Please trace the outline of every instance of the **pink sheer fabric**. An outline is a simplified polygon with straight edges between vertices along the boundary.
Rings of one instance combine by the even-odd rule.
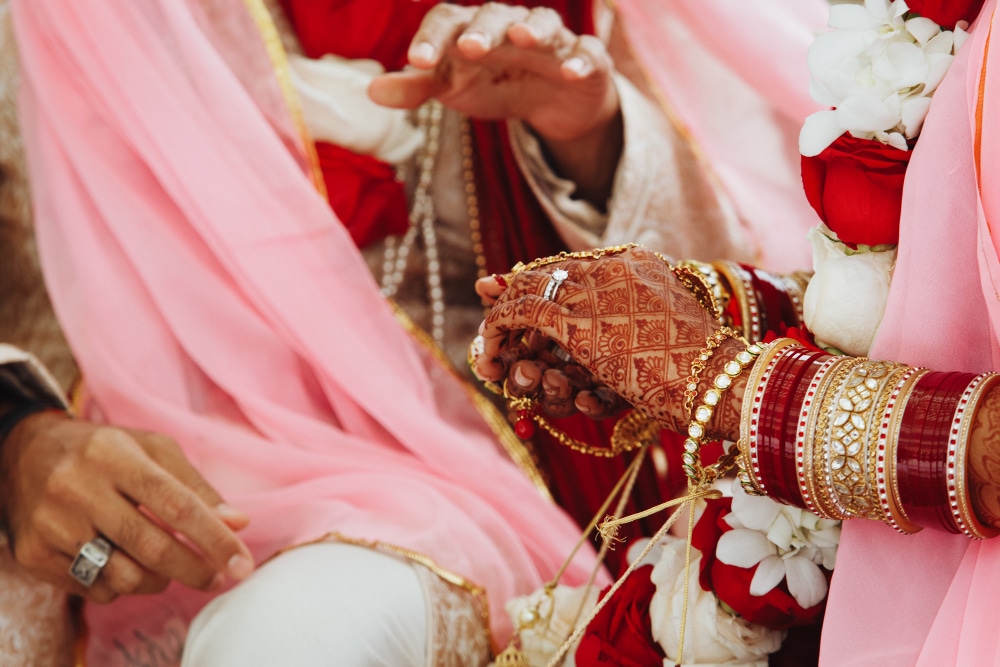
[[[781,272],[810,267],[812,250],[804,235],[819,221],[805,198],[799,173],[798,132],[806,116],[819,108],[809,97],[809,74],[805,57],[816,31],[823,29],[829,14],[826,0],[673,0],[615,0],[636,52],[658,88],[701,149],[739,215],[758,243],[758,265]]]
[[[899,254],[886,313],[871,356],[902,361],[939,370],[977,372],[1000,369],[997,342],[1000,338],[1000,271],[998,265],[1000,203],[995,186],[1000,176],[996,114],[1000,100],[1000,52],[995,44],[989,54],[982,142],[982,188],[978,188],[974,151],[977,123],[976,112],[987,39],[997,0],[989,0],[973,28],[973,36],[963,48],[938,92],[909,167],[905,182]],[[912,537],[900,536],[884,525],[851,521],[845,525],[823,633],[822,663],[835,666],[960,665],[1000,664],[1000,639],[995,620],[996,594],[1000,587],[1000,540],[979,542],[926,529]]]
[[[377,540],[416,551],[487,589],[496,639],[504,641],[511,630],[502,603],[534,589],[559,566],[579,535],[571,522],[546,501],[483,433],[459,430],[441,417],[415,346],[397,324],[347,233],[312,187],[299,159],[253,95],[267,95],[270,87],[248,89],[206,35],[200,21],[243,23],[243,1],[215,2],[214,14],[203,13],[204,0],[86,3],[64,0],[14,0],[14,17],[24,70],[21,109],[35,201],[39,245],[53,301],[101,414],[108,422],[169,433],[228,501],[253,516],[244,538],[258,559],[336,530],[349,538]],[[90,665],[171,664],[177,657],[188,621],[208,598],[174,585],[162,596],[125,598],[107,607],[88,606]],[[578,583],[590,572],[591,554],[576,559],[566,583]],[[237,43],[254,43],[257,33],[244,35]]]

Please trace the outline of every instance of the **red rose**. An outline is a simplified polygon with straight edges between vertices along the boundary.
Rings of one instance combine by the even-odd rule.
[[[813,624],[825,609],[825,601],[809,609],[802,608],[789,593],[784,581],[764,596],[750,595],[750,585],[757,567],[745,568],[724,564],[715,557],[716,547],[722,534],[733,529],[723,518],[731,512],[732,498],[722,498],[708,501],[706,509],[694,528],[693,545],[703,553],[698,581],[704,590],[713,591],[720,600],[749,622],[773,629],[785,629],[793,626]]]
[[[907,4],[911,11],[931,20],[948,30],[953,30],[957,22],[963,20],[970,23],[978,16],[985,0],[908,0]]]
[[[818,352],[822,351],[816,344],[813,336],[804,325],[797,327],[788,327],[785,323],[780,323],[780,332],[768,331],[761,342],[765,344],[770,343],[780,338],[791,338],[804,347],[812,351]]]
[[[590,622],[577,650],[575,660],[578,667],[661,667],[666,656],[659,644],[653,639],[649,611],[650,602],[656,590],[650,579],[653,565],[645,565],[633,572],[600,613]],[[602,598],[608,592],[606,588],[602,593]]]
[[[816,157],[802,157],[802,179],[809,202],[823,220],[837,235],[840,240],[852,247],[862,244],[869,246],[898,243],[903,182],[911,152],[897,149],[874,140],[858,139],[845,133]]]

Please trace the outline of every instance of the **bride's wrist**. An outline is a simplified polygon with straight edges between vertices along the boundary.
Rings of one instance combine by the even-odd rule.
[[[708,424],[707,433],[709,438],[734,441],[739,438],[741,407],[747,384],[746,373],[742,372],[731,378],[731,386],[722,394],[720,403],[715,408],[711,419]],[[729,339],[721,345],[706,367],[705,376],[710,382],[721,375],[729,377],[726,372],[726,366],[747,350],[747,342],[741,339]]]

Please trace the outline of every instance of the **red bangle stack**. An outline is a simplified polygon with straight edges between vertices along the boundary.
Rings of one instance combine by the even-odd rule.
[[[724,311],[728,321],[742,329],[745,336],[752,341],[761,341],[769,330],[779,335],[784,327],[800,327],[802,323],[802,286],[797,279],[774,274],[753,267],[732,262],[719,262],[714,265],[722,278],[727,282],[731,296]]]
[[[980,522],[972,509],[966,477],[967,448],[975,412],[984,394],[1000,382],[1000,376],[962,373],[932,373],[898,364],[851,357],[834,357],[781,339],[766,347],[751,372],[744,401],[740,453],[740,482],[748,493],[765,494],[778,501],[810,510],[823,517],[839,519],[866,518],[884,521],[900,532],[913,533],[926,526],[981,539],[1000,533]]]
[[[976,378],[972,373],[926,373],[915,385],[905,406],[898,439],[897,460],[898,487],[902,506],[906,514],[915,524],[928,527],[936,526],[952,533],[962,532],[952,516],[948,499],[947,448],[951,429],[964,392]]]
[[[798,464],[795,447],[800,412],[812,379],[831,355],[799,347],[792,347],[776,361],[770,382],[761,403],[757,440],[758,458],[760,462],[762,481],[770,491],[770,495],[775,499],[794,506],[805,507],[805,502],[798,484]]]

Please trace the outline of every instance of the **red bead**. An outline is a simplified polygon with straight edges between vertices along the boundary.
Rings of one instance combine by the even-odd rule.
[[[521,440],[527,440],[533,437],[536,429],[534,421],[528,417],[519,417],[515,423],[514,428],[515,433]]]

